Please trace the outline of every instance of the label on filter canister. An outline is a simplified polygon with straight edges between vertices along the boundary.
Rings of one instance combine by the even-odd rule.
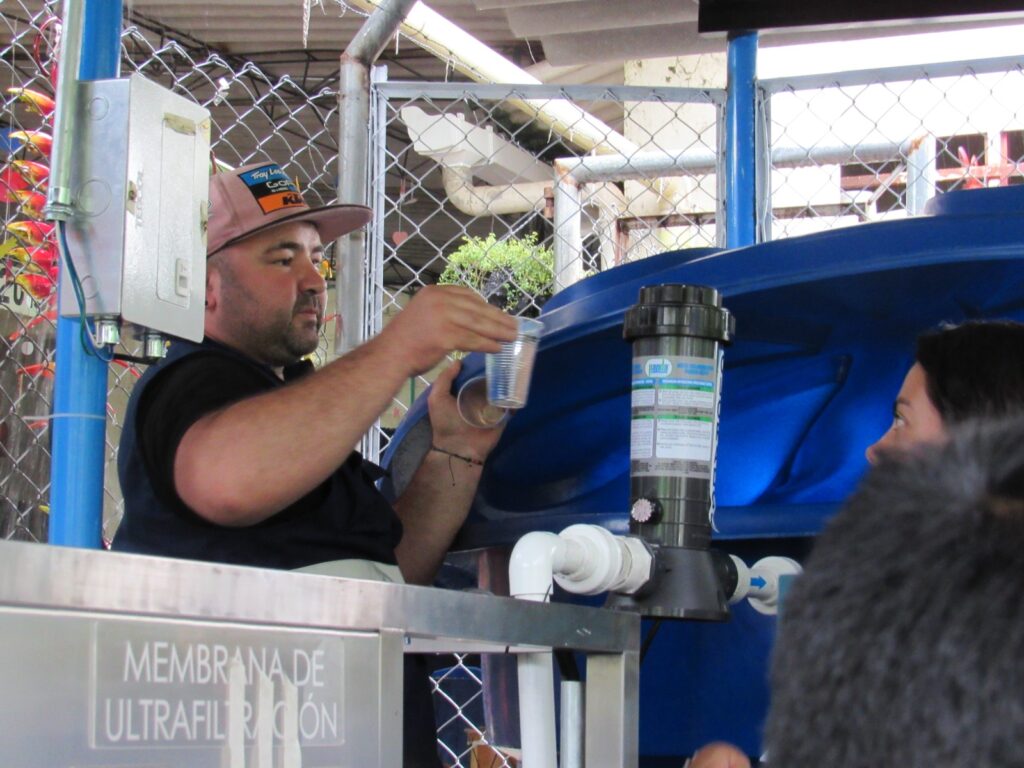
[[[715,442],[715,424],[719,375],[717,361],[713,359],[683,356],[634,357],[631,393],[631,474],[635,476],[656,476],[675,475],[711,479]]]

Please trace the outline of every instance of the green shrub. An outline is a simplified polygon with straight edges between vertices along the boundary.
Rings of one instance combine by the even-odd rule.
[[[463,244],[448,257],[448,264],[439,279],[440,284],[465,285],[475,289],[491,303],[513,314],[535,314],[546,299],[552,295],[554,284],[554,256],[551,249],[537,244],[538,236],[534,232],[522,238],[511,237],[499,241],[492,232],[485,238],[465,236]]]

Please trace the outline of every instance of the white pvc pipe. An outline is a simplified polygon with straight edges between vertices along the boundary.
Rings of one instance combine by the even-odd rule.
[[[473,179],[472,168],[442,165],[442,176],[444,188],[450,202],[460,211],[473,216],[500,215],[542,210],[545,204],[545,191],[553,185],[552,181],[538,182],[523,182],[501,186],[475,185]]]
[[[579,281],[583,275],[583,263],[582,259],[583,243],[581,224],[582,212],[582,201],[578,184],[568,176],[557,173],[559,166],[555,164],[557,179],[554,190],[554,267],[556,292]]]
[[[418,1],[410,10],[401,26],[401,31],[418,45],[442,60],[450,63],[454,69],[479,82],[515,84],[540,84],[539,80],[528,72],[422,3]],[[531,100],[509,99],[515,105],[542,124],[586,150],[629,154],[638,150],[637,145],[598,119],[566,100],[560,99]],[[352,4],[369,11],[377,8],[385,0],[351,0]]]
[[[622,589],[633,592],[648,580],[651,569],[650,553],[640,541],[631,537],[616,537],[599,526],[573,525],[556,535],[548,532],[531,532],[522,537],[513,548],[509,568],[510,596],[520,599],[547,602],[550,598],[556,575],[563,587],[580,594],[594,594],[611,589]],[[557,768],[556,754],[553,659],[551,652],[520,654],[517,663],[519,688],[520,732],[523,768]],[[563,731],[562,768],[579,768],[582,764],[582,690],[579,681],[562,681]]]
[[[553,659],[552,652],[519,654],[517,662],[519,701],[521,756],[523,768],[557,768],[555,725]]]
[[[560,768],[583,768],[583,745],[584,711],[583,683],[577,680],[569,681],[563,679],[560,690]]]
[[[557,768],[555,728],[553,660],[552,653],[521,653],[517,659],[520,723],[520,737],[523,768]],[[509,571],[511,596],[519,599],[548,602],[553,586],[554,564],[563,545],[556,534],[532,531],[518,541],[512,552]]]
[[[553,586],[553,576],[556,562],[564,559],[564,544],[556,534],[545,532],[531,532],[522,537],[515,546],[511,555],[509,569],[509,577],[510,595],[515,598],[543,602],[548,602]]]
[[[477,82],[513,84],[542,84],[539,79],[421,2],[416,2],[407,13],[400,28],[403,33],[421,47]],[[553,133],[586,150],[598,153],[616,153],[631,157],[640,150],[638,145],[605,123],[566,99],[526,99],[508,98],[508,102],[521,110]],[[651,188],[671,206],[678,204],[684,192],[673,178]],[[388,0],[349,0],[352,4],[373,12]]]

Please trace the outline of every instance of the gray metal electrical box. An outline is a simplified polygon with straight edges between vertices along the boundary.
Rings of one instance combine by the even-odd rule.
[[[83,82],[76,119],[79,142],[73,150],[71,188],[74,215],[67,227],[69,249],[84,290],[86,315],[121,317],[124,321],[170,335],[193,340],[202,339],[204,316],[206,229],[209,189],[210,113],[206,109],[136,74],[122,79]],[[60,315],[77,316],[80,310],[66,269],[62,271]]]

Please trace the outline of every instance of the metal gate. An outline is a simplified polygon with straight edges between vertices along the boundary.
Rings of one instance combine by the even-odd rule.
[[[374,299],[365,334],[374,335],[419,288],[442,281],[471,285],[491,302],[515,314],[536,315],[547,298],[590,274],[668,250],[722,245],[719,160],[724,91],[708,89],[388,82],[379,69],[374,81],[371,138],[375,153],[371,183],[377,216],[372,232],[366,291]],[[411,381],[380,420],[380,447],[400,421],[413,398],[430,382],[433,372]]]

